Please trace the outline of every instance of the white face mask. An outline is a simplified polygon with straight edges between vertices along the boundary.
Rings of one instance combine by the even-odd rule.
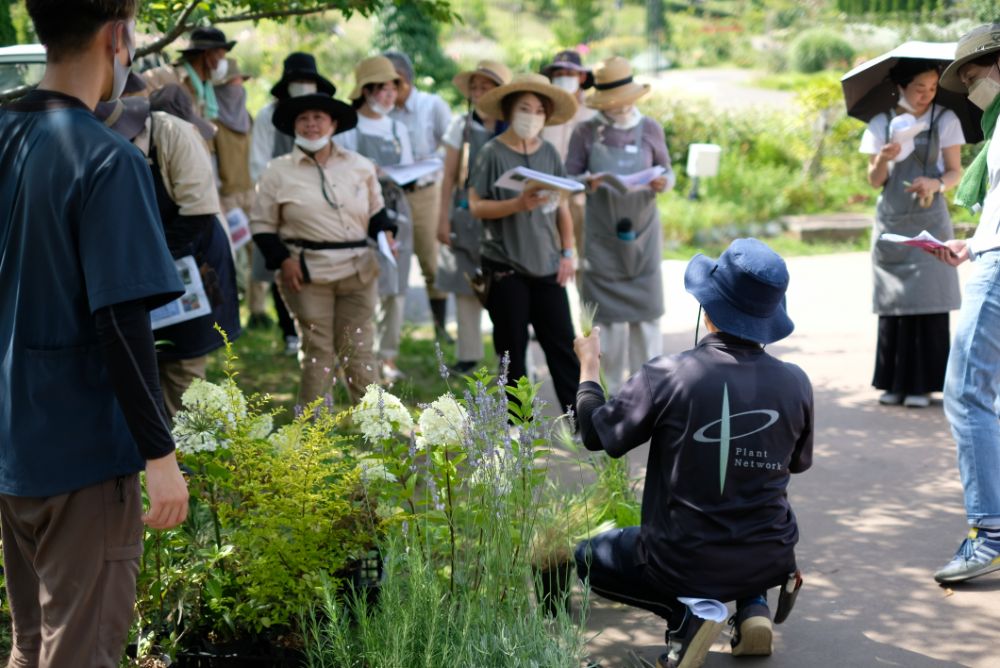
[[[288,93],[290,97],[297,97],[315,93],[318,91],[316,82],[290,82],[287,87]]]
[[[985,111],[1000,93],[1000,83],[988,77],[983,77],[973,82],[969,87],[968,99],[975,105]]]
[[[903,87],[897,86],[898,92],[898,98],[897,105],[906,111],[913,114],[917,113],[915,109],[910,103],[905,96]]]
[[[135,44],[134,31],[135,25],[134,21],[126,22],[125,37],[125,46],[128,52],[128,65],[122,65],[119,60],[117,54],[113,53],[112,59],[113,69],[113,76],[112,89],[109,96],[101,101],[113,101],[119,99],[124,90],[129,75],[135,52]],[[117,24],[113,29],[117,36]],[[114,45],[117,46],[117,40],[115,37]]]
[[[552,79],[552,84],[566,91],[571,94],[575,94],[579,89],[580,84],[578,76],[559,76]]]
[[[374,97],[367,97],[367,105],[371,111],[381,116],[388,116],[392,110],[392,107],[381,104],[376,101]]]
[[[211,80],[213,84],[222,84],[228,72],[229,61],[223,57],[213,70],[211,74]]]
[[[313,154],[321,150],[329,144],[333,133],[328,134],[316,139],[310,139],[296,133],[294,143],[307,153]]]
[[[519,111],[513,114],[510,125],[514,132],[523,140],[527,140],[535,138],[541,131],[545,124],[546,117],[541,114],[536,114]]]
[[[633,128],[641,121],[642,115],[634,105],[631,105],[620,109],[608,110],[603,111],[604,116],[609,120],[614,128],[625,130]]]

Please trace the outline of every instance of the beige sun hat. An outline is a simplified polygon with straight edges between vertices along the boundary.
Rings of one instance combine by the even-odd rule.
[[[356,84],[349,97],[352,101],[357,100],[363,96],[363,87],[369,84],[379,84],[401,79],[391,61],[383,56],[375,56],[360,61],[355,69]]]
[[[573,118],[577,110],[577,102],[573,95],[554,85],[543,75],[535,73],[517,73],[510,82],[493,89],[485,94],[476,106],[480,113],[490,118],[504,120],[502,110],[502,100],[506,97],[515,93],[530,92],[549,99],[553,104],[553,110],[551,114],[546,120],[546,125],[557,125],[565,123]]]
[[[1000,23],[993,23],[980,26],[962,36],[957,43],[954,61],[947,66],[940,78],[939,84],[946,89],[963,93],[967,92],[967,87],[958,76],[959,69],[969,62],[978,58],[1000,50]]]
[[[631,104],[650,91],[650,84],[639,84],[634,82],[630,63],[626,58],[615,56],[604,61],[595,71],[595,77],[594,92],[586,98],[586,106],[596,109],[611,109]]]
[[[452,82],[455,86],[462,94],[464,98],[470,98],[468,87],[473,76],[482,76],[495,82],[499,85],[510,83],[512,76],[511,70],[505,65],[497,61],[487,60],[480,60],[474,69],[460,72],[452,78]]]

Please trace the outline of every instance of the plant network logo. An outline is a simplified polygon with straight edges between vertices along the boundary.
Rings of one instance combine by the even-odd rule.
[[[719,443],[719,469],[720,495],[724,491],[730,452],[730,443],[734,440],[746,437],[764,430],[773,425],[779,418],[779,412],[768,409],[761,409],[741,412],[736,414],[730,414],[728,391],[728,385],[724,383],[720,419],[714,421],[701,427],[693,436],[694,440],[703,443]],[[733,435],[732,430],[733,419],[756,414],[766,415],[769,421],[753,430]],[[717,438],[713,438],[707,435],[707,431],[719,424],[719,434]]]

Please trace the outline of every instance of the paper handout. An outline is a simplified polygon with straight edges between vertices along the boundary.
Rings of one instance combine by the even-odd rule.
[[[416,181],[424,177],[439,171],[443,168],[443,163],[441,159],[434,157],[404,165],[381,166],[381,169],[388,177],[398,185],[402,186]]]
[[[901,235],[889,233],[884,233],[880,236],[880,240],[928,250],[933,250],[939,248],[948,248],[948,246],[925,230],[913,237],[908,237]]]
[[[636,191],[646,189],[652,181],[666,173],[664,166],[657,165],[628,175],[618,175],[605,172],[586,175],[580,180],[586,181],[590,179],[600,179],[604,183],[622,192]]]
[[[206,294],[199,269],[194,257],[189,255],[175,260],[175,265],[185,288],[185,293],[180,297],[150,312],[151,326],[153,330],[207,315],[212,313],[212,306]]]
[[[918,122],[912,114],[902,114],[893,118],[889,126],[891,141],[900,145],[901,149],[894,162],[901,162],[907,158],[914,151],[915,147],[914,138],[929,127],[926,121]]]
[[[384,230],[377,233],[377,243],[379,252],[389,260],[393,266],[396,266],[396,259],[394,255],[386,233]]]
[[[509,189],[521,193],[525,188],[530,187],[541,189],[555,190],[565,193],[572,193],[581,192],[586,188],[583,184],[573,179],[560,177],[519,166],[509,170],[500,177],[495,183],[496,187]]]
[[[699,618],[719,623],[725,622],[728,616],[728,610],[726,606],[718,600],[712,599],[685,597],[678,597],[678,601],[689,607],[692,613]]]
[[[240,208],[233,208],[226,213],[226,220],[228,227],[233,252],[238,250],[248,243],[251,239],[251,231],[249,225],[249,220],[245,212]]]

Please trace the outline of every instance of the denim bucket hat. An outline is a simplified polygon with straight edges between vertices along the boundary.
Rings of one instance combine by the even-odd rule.
[[[693,257],[686,268],[684,279],[685,289],[697,299],[715,325],[721,331],[743,339],[763,344],[775,342],[789,335],[795,327],[785,310],[785,292],[790,278],[784,260],[760,240],[749,238],[734,240],[716,261],[700,254]]]

